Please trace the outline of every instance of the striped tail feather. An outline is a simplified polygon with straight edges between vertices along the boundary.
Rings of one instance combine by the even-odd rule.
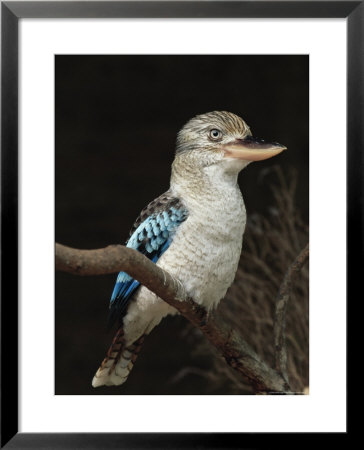
[[[92,385],[93,387],[117,385],[123,384],[127,379],[131,371],[140,351],[145,338],[145,333],[132,344],[127,347],[125,345],[124,332],[121,327],[117,332],[114,338],[105,358],[102,362],[92,381]]]

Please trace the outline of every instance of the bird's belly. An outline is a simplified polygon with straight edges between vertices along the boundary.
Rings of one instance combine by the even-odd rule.
[[[208,231],[204,223],[204,230],[198,231],[200,224],[192,220],[185,223],[178,231],[169,250],[161,257],[157,264],[182,282],[189,296],[208,309],[213,309],[224,296],[234,279],[241,253],[243,231],[245,226],[245,217],[235,217],[235,223],[219,223],[219,226],[210,221]]]
[[[227,290],[234,280],[241,252],[243,230],[233,239],[222,239],[222,235],[214,237],[210,234],[205,234],[203,238],[197,238],[190,234],[189,230],[181,228],[174,238],[173,243],[158,261],[157,265],[164,269],[182,282],[188,295],[208,310],[213,309],[225,295]],[[176,314],[176,310],[142,285],[129,307],[128,312],[124,319],[124,330],[126,343],[130,345],[143,334],[148,333],[168,314]]]

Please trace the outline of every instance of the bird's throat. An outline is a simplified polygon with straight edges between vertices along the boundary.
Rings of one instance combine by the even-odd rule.
[[[186,205],[190,209],[196,209],[202,205],[209,205],[213,208],[218,204],[224,204],[230,198],[241,198],[241,193],[237,181],[239,171],[244,167],[238,166],[236,161],[232,162],[224,161],[223,163],[215,164],[202,168],[192,167],[188,165],[174,164],[172,168],[171,182],[170,186],[173,194],[179,197]]]

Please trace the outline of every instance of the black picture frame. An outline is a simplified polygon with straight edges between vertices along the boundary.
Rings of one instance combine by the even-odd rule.
[[[273,434],[239,433],[66,433],[18,433],[18,351],[18,306],[17,301],[18,279],[18,55],[18,23],[21,18],[329,18],[347,18],[347,26],[347,212],[347,301],[355,287],[355,282],[363,272],[363,183],[361,175],[363,171],[364,67],[364,1],[261,1],[137,1],[111,2],[103,1],[81,2],[41,1],[35,2],[1,1],[1,206],[1,280],[1,448],[47,448],[58,449],[81,448],[244,448],[261,446],[262,440],[271,442]],[[281,438],[283,444],[296,436],[288,434]],[[303,443],[309,434],[303,437]],[[4,370],[10,366],[12,370]]]

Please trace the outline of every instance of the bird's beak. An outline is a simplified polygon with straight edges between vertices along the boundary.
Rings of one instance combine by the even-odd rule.
[[[243,139],[238,139],[234,142],[223,146],[223,149],[225,153],[225,157],[240,159],[248,161],[259,161],[267,159],[279,154],[284,150],[286,150],[286,147],[276,142],[272,143],[265,142],[264,140],[249,136]]]

